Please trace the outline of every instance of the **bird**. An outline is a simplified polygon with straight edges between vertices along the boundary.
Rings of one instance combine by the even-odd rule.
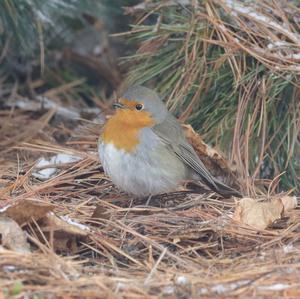
[[[161,99],[155,91],[143,86],[137,85],[129,88],[113,105],[116,110],[115,114],[107,120],[102,129],[98,142],[98,152],[105,173],[120,190],[137,197],[145,197],[175,191],[184,181],[199,181],[203,183],[213,191],[226,198],[233,196],[241,197],[240,192],[226,185],[211,174],[197,155],[193,147],[187,140],[179,121],[168,110]]]

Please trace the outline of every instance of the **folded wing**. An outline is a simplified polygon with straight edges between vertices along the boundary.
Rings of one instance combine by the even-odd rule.
[[[153,127],[153,131],[160,137],[161,141],[175,153],[185,164],[197,173],[203,182],[211,189],[217,193],[225,197],[236,196],[241,198],[241,194],[236,190],[228,186],[212,176],[198,156],[193,148],[187,141],[184,135],[181,127],[175,117],[169,116],[164,122]]]

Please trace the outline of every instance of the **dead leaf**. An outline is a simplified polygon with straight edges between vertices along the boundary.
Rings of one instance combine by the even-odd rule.
[[[49,213],[42,221],[42,228],[41,226],[42,231],[52,231],[56,232],[58,231],[63,233],[66,234],[78,236],[82,236],[83,237],[88,235],[90,231],[88,227],[72,220],[68,217],[67,216],[61,217],[56,216],[54,213]]]
[[[235,188],[237,188],[239,185],[236,175],[236,171],[229,163],[227,159],[219,152],[215,149],[211,147],[204,142],[199,134],[195,132],[193,128],[189,125],[181,124],[184,131],[185,135],[187,139],[192,145],[197,154],[201,160],[207,168],[212,174],[223,182]]]
[[[0,216],[6,216],[16,221],[20,225],[30,221],[33,219],[38,220],[43,217],[50,211],[54,210],[54,205],[46,202],[32,199],[22,199],[6,205],[0,209]]]
[[[234,220],[253,227],[257,229],[264,229],[271,225],[274,221],[280,219],[285,211],[289,211],[297,207],[297,201],[296,197],[286,196],[280,198],[279,197],[271,199],[271,201],[264,202],[258,201],[252,198],[244,198],[240,200],[236,208],[233,218]]]
[[[53,213],[48,213],[40,222],[40,227],[46,237],[53,241],[52,245],[56,251],[61,251],[75,254],[74,253],[78,251],[77,240],[80,238],[86,237],[90,232],[89,227],[71,220],[68,216],[59,217]]]
[[[28,243],[27,242],[26,237],[23,231],[17,223],[13,220],[7,217],[1,215],[0,220],[0,233],[2,246],[15,251],[23,253],[29,253],[30,251],[30,247]]]
[[[295,196],[285,196],[281,197],[281,200],[283,204],[284,208],[284,212],[287,212],[295,209],[296,207],[297,209],[297,197]]]
[[[100,219],[108,219],[110,218],[110,214],[108,210],[107,206],[104,205],[100,203],[98,203],[95,210],[94,211],[91,218]]]

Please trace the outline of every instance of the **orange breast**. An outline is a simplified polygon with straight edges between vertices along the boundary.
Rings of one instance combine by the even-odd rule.
[[[149,113],[145,111],[139,111],[127,109],[118,109],[115,115],[110,118],[105,125],[101,136],[102,140],[106,143],[113,143],[116,148],[126,150],[124,151],[128,152],[132,151],[139,143],[139,131],[143,128],[148,127],[152,127],[155,123],[153,119]]]

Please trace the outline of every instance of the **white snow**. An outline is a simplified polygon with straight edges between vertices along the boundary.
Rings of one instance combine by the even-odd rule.
[[[290,47],[290,44],[285,41],[275,41],[273,42],[272,42],[267,45],[268,49],[272,49],[278,47]]]
[[[39,102],[32,101],[25,98],[19,99],[15,101],[8,103],[9,108],[10,107],[14,107],[25,110],[33,111],[37,111],[42,108],[49,109],[55,109],[57,114],[69,119],[76,119],[80,118],[80,114],[75,108],[71,107],[65,107],[61,106],[53,101],[43,96],[37,96],[36,98]]]
[[[170,285],[164,287],[162,292],[164,293],[162,294],[169,295],[174,294],[175,292],[175,287]]]
[[[294,251],[295,251],[295,249],[293,245],[291,244],[287,244],[289,245],[286,245],[282,247],[283,251],[285,254],[290,253]]]
[[[89,227],[85,225],[79,223],[73,220],[67,216],[61,216],[60,218],[64,221],[71,225],[73,225],[81,229],[82,230],[90,231]]]
[[[50,167],[46,168],[46,166],[51,165],[58,165],[77,162],[78,161],[82,159],[82,158],[77,156],[61,153],[47,159],[43,157],[39,159],[37,165],[36,163],[35,168],[42,168],[44,169],[35,170],[32,174],[33,176],[42,180],[46,180],[50,178],[57,172],[57,168],[55,167]]]
[[[40,10],[36,10],[35,13],[37,17],[41,22],[46,23],[50,23],[48,24],[54,25],[54,24],[51,19],[51,18],[41,11]]]
[[[42,106],[43,107],[47,109],[55,109],[57,114],[58,114],[67,118],[72,119],[76,119],[80,118],[80,114],[75,108],[71,107],[69,107],[67,108],[59,105],[50,99],[46,98],[48,97],[40,96],[35,97],[41,102]]]
[[[0,213],[2,213],[6,211],[10,206],[11,208],[11,204],[9,204],[0,209]]]
[[[217,284],[211,288],[201,288],[200,290],[200,294],[207,294],[207,293],[212,291],[215,293],[220,295],[230,291],[232,291],[236,289],[245,285],[249,284],[250,281],[248,280],[241,280],[243,281],[238,281],[233,283],[223,284]]]
[[[178,276],[176,280],[176,283],[179,285],[187,285],[189,281],[187,277],[182,275],[180,276]]]
[[[235,289],[238,286],[234,284],[227,285],[229,286],[226,286],[222,284],[219,284],[212,287],[212,291],[213,291],[218,294],[221,294],[227,292],[227,291]]]
[[[294,41],[300,42],[300,38],[299,34],[292,32],[286,28],[285,29],[285,24],[281,24],[274,21],[270,18],[260,13],[249,7],[244,6],[241,2],[237,2],[236,0],[225,0],[225,4],[234,12],[243,14],[248,16],[252,18],[269,26],[270,27],[275,29],[289,37]]]
[[[83,108],[82,110],[83,112],[93,114],[91,113],[98,114],[102,111],[97,107],[93,107],[89,108]]]
[[[266,286],[259,286],[258,289],[263,290],[277,291],[284,290],[290,287],[290,285],[281,283],[279,283],[275,284]]]
[[[102,51],[102,47],[99,45],[97,45],[93,50],[93,54],[96,55],[100,55]]]
[[[289,58],[299,60],[300,58],[300,53],[292,53],[294,54],[290,54],[289,57]]]
[[[57,170],[58,169],[54,168],[50,167],[52,168],[46,168],[39,170],[36,171],[32,173],[33,176],[40,179],[44,180],[48,179],[54,175]],[[38,162],[36,166],[37,167],[41,167],[49,165],[54,163],[50,163],[51,159],[49,160],[44,159],[46,158],[41,158]]]
[[[36,99],[38,101],[33,101],[26,98],[19,99],[8,103],[7,104],[8,107],[12,107],[30,111],[37,111],[43,108],[48,110],[53,108],[56,112],[56,114],[68,119],[78,119],[81,117],[80,113],[77,108],[73,107],[65,107],[44,96],[37,96]],[[96,114],[100,114],[101,110],[97,107],[86,107],[81,109],[81,111],[85,113]]]
[[[244,281],[239,281],[234,283],[222,284],[217,284],[211,288],[201,288],[199,292],[202,295],[207,294],[207,293],[212,291],[219,295],[221,295],[230,291],[233,291],[240,287],[244,286],[250,283],[250,280],[242,280]],[[256,288],[260,290],[271,291],[279,291],[284,290],[291,287],[289,286],[291,285],[281,283],[276,283],[278,284],[269,285],[259,286]]]
[[[11,265],[7,265],[3,266],[4,271],[11,272],[18,270],[17,269],[15,266]]]

